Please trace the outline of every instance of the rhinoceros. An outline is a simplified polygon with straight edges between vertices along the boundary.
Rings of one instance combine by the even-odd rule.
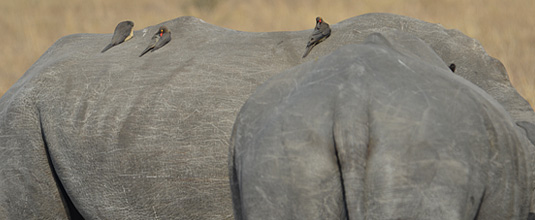
[[[487,55],[478,42],[456,30],[448,30],[438,25],[403,16],[388,14],[365,14],[331,25],[332,35],[313,49],[306,59],[302,59],[311,30],[280,32],[250,33],[215,26],[193,17],[182,17],[134,31],[134,38],[112,48],[104,53],[99,52],[110,41],[112,34],[75,34],[63,37],[53,44],[0,99],[0,219],[59,219],[72,218],[101,219],[233,219],[233,212],[227,165],[229,141],[233,124],[239,109],[260,84],[269,78],[287,69],[331,53],[343,45],[361,43],[370,33],[398,30],[417,36],[431,46],[444,62],[457,64],[456,73],[473,82],[498,100],[517,122],[534,123],[533,112],[526,101],[512,88],[502,63]],[[161,25],[168,27],[174,39],[157,51],[138,57]]]
[[[527,219],[530,206],[531,192],[531,167],[529,155],[532,145],[503,107],[482,89],[452,72],[439,56],[423,41],[413,35],[398,31],[370,34],[364,44],[346,45],[325,57],[292,68],[273,77],[258,88],[245,103],[237,117],[231,142],[229,168],[236,219],[497,219]]]

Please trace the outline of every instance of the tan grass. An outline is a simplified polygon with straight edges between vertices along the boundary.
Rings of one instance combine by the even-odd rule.
[[[111,33],[118,22],[129,19],[135,21],[135,30],[181,16],[190,15],[198,17],[212,24],[239,30],[259,32],[272,31],[285,31],[309,29],[313,27],[315,16],[323,16],[329,23],[333,24],[353,16],[371,12],[386,12],[410,16],[434,23],[440,23],[447,28],[458,29],[464,33],[479,40],[490,55],[499,59],[504,63],[514,86],[531,104],[535,104],[535,67],[532,63],[535,56],[535,0],[514,0],[510,1],[496,0],[444,0],[440,1],[426,0],[407,0],[403,1],[389,0],[341,0],[337,1],[297,0],[164,0],[157,1],[145,0],[132,1],[120,0],[111,1],[97,0],[19,0],[15,1],[0,0],[0,28],[3,32],[0,36],[3,48],[0,52],[0,96],[38,59],[38,57],[60,37],[75,33]]]

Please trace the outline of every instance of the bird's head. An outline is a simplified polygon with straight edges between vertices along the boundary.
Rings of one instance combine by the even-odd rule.
[[[169,31],[167,27],[165,26],[161,26],[159,29],[158,34],[160,37],[165,33],[168,33]]]
[[[453,63],[452,62],[449,66],[449,69],[453,72],[455,72],[456,68],[456,65]]]

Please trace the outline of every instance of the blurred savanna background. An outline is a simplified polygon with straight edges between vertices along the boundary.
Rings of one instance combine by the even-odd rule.
[[[354,16],[372,12],[385,12],[409,16],[433,23],[439,23],[449,29],[457,29],[469,36],[478,39],[490,55],[502,61],[514,86],[533,106],[535,102],[535,31],[535,0],[410,0],[290,0],[136,0],[132,1],[122,0],[109,1],[102,0],[0,0],[0,24],[2,48],[0,52],[0,96],[4,94],[45,51],[57,40],[63,36],[76,33],[112,33],[117,23],[124,20],[134,20],[136,30],[181,16],[194,16],[216,25],[243,31],[260,32],[307,30],[314,27],[316,16],[322,16],[328,23],[333,24]]]

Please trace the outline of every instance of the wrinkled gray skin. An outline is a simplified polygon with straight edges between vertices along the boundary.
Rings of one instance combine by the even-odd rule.
[[[388,14],[366,14],[333,25],[330,39],[315,47],[306,59],[300,59],[311,30],[291,32],[247,33],[214,26],[192,17],[182,17],[133,32],[135,37],[115,49],[100,54],[101,48],[110,42],[111,34],[75,34],[59,39],[0,100],[0,219],[64,219],[70,214],[76,217],[81,215],[87,219],[233,219],[227,164],[228,148],[232,125],[241,106],[256,88],[267,79],[286,69],[331,53],[342,45],[360,43],[372,32],[382,32],[398,29],[415,35],[427,42],[446,63],[456,62],[457,73],[475,83],[498,100],[516,121],[534,122],[532,110],[511,85],[500,62],[488,56],[478,42],[454,30],[446,30],[441,26],[406,17]],[[163,48],[142,59],[136,57],[145,47],[151,36],[163,24],[173,32],[173,40]]]
[[[452,73],[444,62],[424,42],[410,34],[395,31],[382,34],[372,34],[364,44],[343,46],[338,50],[316,61],[303,64],[275,76],[258,88],[245,104],[237,117],[232,139],[229,165],[236,219],[352,219],[527,219],[530,202],[530,182],[528,153],[530,142],[518,129],[504,108],[479,87]]]

